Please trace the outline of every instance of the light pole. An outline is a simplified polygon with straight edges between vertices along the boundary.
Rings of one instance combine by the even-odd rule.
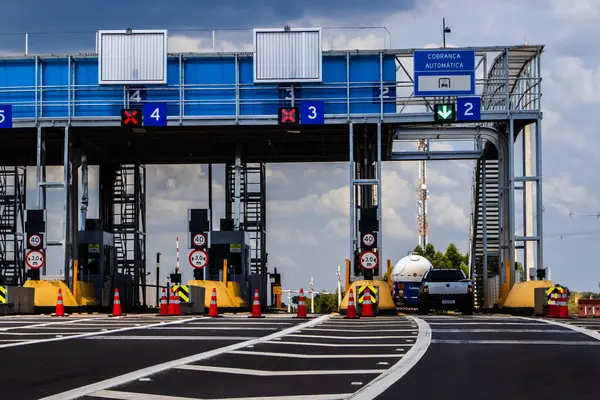
[[[446,34],[452,33],[451,32],[451,28],[446,26],[445,22],[445,18],[443,18],[443,48],[446,48]]]

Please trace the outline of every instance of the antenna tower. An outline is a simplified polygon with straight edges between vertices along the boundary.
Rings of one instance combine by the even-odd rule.
[[[425,160],[420,160],[419,165],[418,192],[418,214],[417,218],[418,222],[418,228],[419,246],[424,249],[427,245],[428,241],[428,220],[427,201],[429,197],[428,195],[427,180],[427,173],[426,169],[427,165]],[[428,140],[422,139],[418,141],[418,151],[428,152]]]

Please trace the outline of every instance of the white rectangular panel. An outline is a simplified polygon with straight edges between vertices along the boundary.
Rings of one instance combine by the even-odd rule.
[[[254,83],[313,82],[322,82],[322,34],[320,28],[292,28],[288,30],[282,29],[254,29]]]
[[[167,80],[167,30],[111,30],[111,31],[98,31],[98,63],[99,69],[98,84],[165,84]]]
[[[445,75],[442,74],[438,75],[418,75],[418,92],[442,92],[465,91],[472,91],[472,79],[470,74],[460,75]]]

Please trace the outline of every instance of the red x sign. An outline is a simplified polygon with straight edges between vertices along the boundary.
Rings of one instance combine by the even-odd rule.
[[[121,126],[142,126],[142,114],[141,110],[137,109],[121,109]]]
[[[298,107],[283,107],[279,109],[278,119],[280,125],[294,125],[298,124],[299,118],[298,119],[299,111]]]

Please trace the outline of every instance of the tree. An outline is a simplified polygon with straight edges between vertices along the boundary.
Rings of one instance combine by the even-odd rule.
[[[436,252],[434,246],[430,243],[429,242],[426,246],[424,253],[424,257],[431,261],[432,260],[435,258]]]
[[[457,248],[454,243],[450,243],[447,248],[445,254],[445,255],[451,263],[453,268],[459,268],[462,262],[463,263],[464,262],[464,258]]]

